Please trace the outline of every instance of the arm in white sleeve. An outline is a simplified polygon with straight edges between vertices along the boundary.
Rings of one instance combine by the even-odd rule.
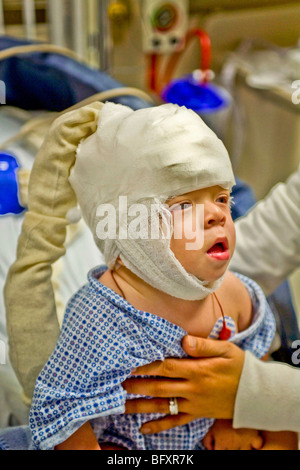
[[[281,363],[260,361],[250,353],[246,352],[244,365],[236,398],[233,423],[233,428],[251,428],[270,431],[291,431],[300,432],[300,369]]]
[[[271,293],[300,265],[300,165],[298,169],[285,183],[277,184],[267,197],[256,205],[245,217],[241,217],[236,223],[237,239],[236,250],[229,268],[253,279],[260,284],[267,296]]]

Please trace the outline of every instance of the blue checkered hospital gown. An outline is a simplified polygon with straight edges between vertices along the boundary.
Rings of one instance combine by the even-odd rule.
[[[94,432],[99,442],[111,442],[132,450],[148,449],[155,450],[203,449],[201,442],[214,421],[210,419],[198,419],[186,425],[177,427],[154,435],[143,435],[138,431],[144,422],[161,417],[161,414],[124,414],[126,399],[132,398],[122,387],[122,382],[129,377],[134,368],[168,357],[186,357],[180,343],[187,333],[182,328],[153,314],[138,310],[108,287],[104,286],[97,280],[107,268],[103,266],[94,269],[88,273],[88,282],[72,297],[67,306],[59,339],[55,349],[37,380],[30,415],[30,423],[33,449],[51,449],[65,440],[87,421],[91,422]],[[246,277],[238,275],[248,290],[253,303],[253,322],[247,330],[232,335],[231,340],[245,350],[249,350],[259,358],[263,357],[268,351],[275,333],[275,321],[263,293],[256,283]],[[214,328],[211,336],[216,338],[223,322],[219,319]],[[228,318],[229,327],[234,330]]]

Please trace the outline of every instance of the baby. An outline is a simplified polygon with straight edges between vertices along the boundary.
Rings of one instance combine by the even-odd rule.
[[[252,280],[226,271],[235,248],[235,232],[230,210],[230,191],[235,182],[228,154],[222,143],[194,112],[171,104],[134,111],[122,105],[106,103],[100,111],[97,131],[80,144],[70,177],[83,217],[93,233],[96,244],[104,255],[107,266],[96,267],[88,275],[88,283],[73,296],[67,305],[60,337],[54,351],[37,380],[30,415],[33,449],[105,449],[111,446],[132,450],[204,449],[203,441],[207,448],[213,448],[213,442],[222,442],[223,448],[230,448],[235,437],[239,435],[239,447],[260,448],[269,441],[274,446],[283,439],[288,449],[294,445],[294,433],[259,433],[253,430],[233,431],[230,422],[199,419],[156,435],[144,435],[139,431],[143,423],[161,416],[157,414],[124,414],[125,401],[134,397],[127,394],[121,385],[137,367],[168,357],[185,357],[181,342],[185,334],[233,341],[261,358],[267,354],[275,332],[275,323],[262,291]],[[178,413],[175,399],[172,413]]]

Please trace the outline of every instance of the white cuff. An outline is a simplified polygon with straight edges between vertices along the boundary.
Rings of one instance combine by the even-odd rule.
[[[282,363],[260,361],[250,353],[246,352],[244,365],[236,398],[233,423],[233,428],[252,428],[260,430],[277,431],[300,431],[300,370]]]

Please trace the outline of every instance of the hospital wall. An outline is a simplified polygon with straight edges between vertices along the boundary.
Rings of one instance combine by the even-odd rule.
[[[258,199],[263,197],[275,183],[286,179],[297,166],[299,161],[298,153],[300,149],[299,134],[300,118],[300,105],[294,105],[291,98],[293,92],[291,88],[284,93],[274,90],[268,91],[251,88],[247,85],[244,75],[240,69],[235,84],[235,97],[237,104],[241,109],[243,118],[244,142],[240,153],[233,163],[237,174],[252,186]],[[190,27],[198,27],[203,29],[210,35],[212,46],[212,68],[218,74],[222,70],[222,66],[244,39],[256,39],[262,48],[265,42],[284,48],[296,47],[300,36],[300,4],[295,3],[267,6],[266,5],[275,2],[219,2],[225,4],[235,4],[235,8],[209,10],[209,5],[216,2],[203,2],[199,1],[191,2]],[[146,79],[147,59],[143,53],[141,42],[142,28],[138,9],[132,9],[130,27],[120,42],[115,45],[113,52],[113,69],[115,77],[124,83],[146,89]],[[200,59],[199,46],[195,40],[189,47],[180,62],[175,74],[177,78],[199,67]],[[264,7],[254,8],[245,7],[238,9],[239,4],[265,4]],[[230,135],[226,143],[230,150],[231,145]]]
[[[273,89],[265,90],[249,87],[244,71],[240,69],[235,77],[234,90],[235,103],[239,109],[239,124],[232,118],[225,143],[232,156],[236,174],[250,184],[258,198],[263,197],[276,182],[285,180],[298,164],[300,104],[292,103],[292,87],[283,90]],[[300,2],[273,0],[189,0],[189,28],[197,27],[205,30],[210,36],[212,47],[212,68],[218,77],[224,65],[244,40],[255,40],[258,47],[267,48],[271,45],[278,46],[283,53],[289,48],[297,47],[300,35]],[[125,8],[122,15],[114,15],[112,9],[108,13],[108,20],[112,36],[112,43],[109,73],[125,85],[132,86],[147,90],[147,74],[149,58],[143,51],[143,41],[144,23],[141,16],[141,0],[111,0],[110,4],[122,3]],[[199,67],[201,56],[198,43],[195,39],[187,48],[174,73],[174,78],[193,71]],[[36,0],[37,18],[37,39],[49,41],[51,36],[47,24],[42,21],[47,21],[46,1]],[[13,18],[13,13],[21,2],[14,0],[3,0],[9,18]],[[21,25],[9,24],[6,29],[8,34],[19,36],[25,34]],[[243,131],[243,139],[237,151],[234,136]],[[165,54],[162,58],[161,69],[169,56]],[[299,73],[295,72],[293,80],[300,79],[300,60]]]

